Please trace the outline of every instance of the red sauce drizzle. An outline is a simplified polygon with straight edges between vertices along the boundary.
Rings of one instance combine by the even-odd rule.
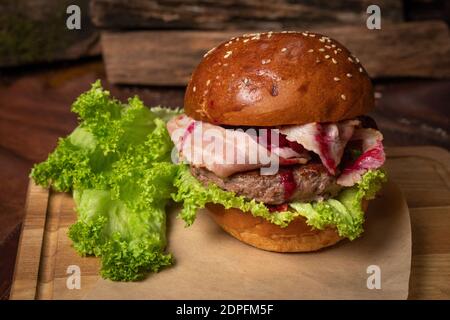
[[[284,189],[284,197],[286,200],[290,198],[293,194],[296,188],[296,185],[292,170],[284,170],[280,172],[280,179]]]
[[[279,148],[288,147],[292,149],[296,152],[300,154],[305,151],[305,150],[302,145],[294,141],[289,141],[286,137],[286,135],[279,133],[278,135],[279,141],[278,140],[279,147],[278,145]],[[266,147],[270,152],[271,150],[273,145],[271,140],[272,134],[272,129],[268,129],[265,133],[260,136],[257,141],[260,143],[263,141],[266,143]]]
[[[334,159],[330,156],[328,147],[329,143],[327,140],[326,134],[324,132],[323,128],[319,123],[318,125],[317,123],[318,127],[319,134],[316,135],[315,138],[319,145],[320,151],[324,158],[326,167],[333,171],[332,173],[334,173],[336,166]]]
[[[375,147],[365,152],[360,156],[356,160],[353,164],[349,166],[344,169],[343,174],[347,174],[353,171],[359,170],[363,170],[373,168],[378,168],[383,164],[385,159],[383,147],[379,141]]]
[[[294,141],[289,141],[284,134],[279,134],[279,146],[280,148],[287,147],[291,148],[291,149],[300,154],[305,150],[302,145]]]
[[[278,211],[279,212],[283,212],[288,210],[288,204],[286,203],[278,205],[268,205],[269,212],[274,212]]]
[[[187,138],[194,130],[196,122],[194,121],[189,124],[189,125],[186,129],[182,137],[181,142],[180,149],[179,151],[181,152],[183,150],[184,144]]]

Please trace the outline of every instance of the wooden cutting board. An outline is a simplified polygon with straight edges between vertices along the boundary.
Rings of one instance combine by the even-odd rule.
[[[401,188],[407,200],[411,215],[413,251],[409,299],[450,299],[450,152],[436,147],[397,147],[387,149],[388,159],[386,165],[389,175]],[[99,278],[99,260],[93,257],[83,258],[78,256],[72,247],[67,235],[68,228],[76,219],[73,200],[69,194],[50,192],[31,183],[28,190],[25,220],[19,247],[13,284],[10,299],[79,299],[85,296],[93,287]],[[68,269],[70,265],[78,265],[83,271],[81,289],[67,289],[66,283],[69,276]]]

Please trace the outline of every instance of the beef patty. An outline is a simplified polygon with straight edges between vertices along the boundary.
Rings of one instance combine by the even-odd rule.
[[[288,168],[281,168],[277,174],[273,175],[260,175],[260,170],[255,170],[241,173],[237,173],[229,177],[225,178],[218,177],[212,172],[204,168],[195,167],[191,166],[191,172],[205,187],[211,183],[215,184],[222,189],[227,191],[231,191],[248,199],[254,199],[257,201],[272,205],[278,205],[287,202],[298,201],[309,202],[322,197],[327,198],[335,196],[341,188],[336,182],[336,178],[328,173],[326,169],[322,164],[316,163],[310,163],[310,164],[293,166]]]

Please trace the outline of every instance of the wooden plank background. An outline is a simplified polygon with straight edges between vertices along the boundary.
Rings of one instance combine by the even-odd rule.
[[[259,0],[220,0],[210,1],[206,0],[164,1],[140,0],[92,0],[91,5],[91,15],[93,23],[99,28],[112,29],[178,29],[182,30],[191,29],[215,30],[250,29],[272,29],[277,30],[289,28],[315,28],[320,26],[355,25],[365,24],[367,16],[366,9],[370,4],[378,4],[382,9],[383,21],[390,22],[398,22],[403,21],[403,0],[346,0],[334,1],[318,0],[300,1],[278,0],[263,1]]]
[[[246,33],[245,31],[134,31],[132,32],[106,32],[102,33],[101,41],[108,80],[113,83],[151,85],[185,85],[195,67],[200,61],[204,53],[221,42],[232,37]],[[375,31],[362,27],[349,27],[319,28],[314,31],[326,34],[337,40],[346,46],[359,58],[371,77],[378,78],[391,77],[450,77],[450,40],[447,26],[442,22],[429,22],[403,23],[383,27],[382,31]]]

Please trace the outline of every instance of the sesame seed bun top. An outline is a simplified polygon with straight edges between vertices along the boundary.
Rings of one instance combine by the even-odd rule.
[[[357,59],[340,43],[323,35],[307,32],[287,32],[275,33],[265,33],[244,35],[223,43],[208,52],[193,73],[186,90],[184,102],[185,113],[194,119],[219,124],[249,126],[271,126],[308,123],[313,122],[335,122],[367,113],[373,109],[374,99],[372,84],[366,72]]]

